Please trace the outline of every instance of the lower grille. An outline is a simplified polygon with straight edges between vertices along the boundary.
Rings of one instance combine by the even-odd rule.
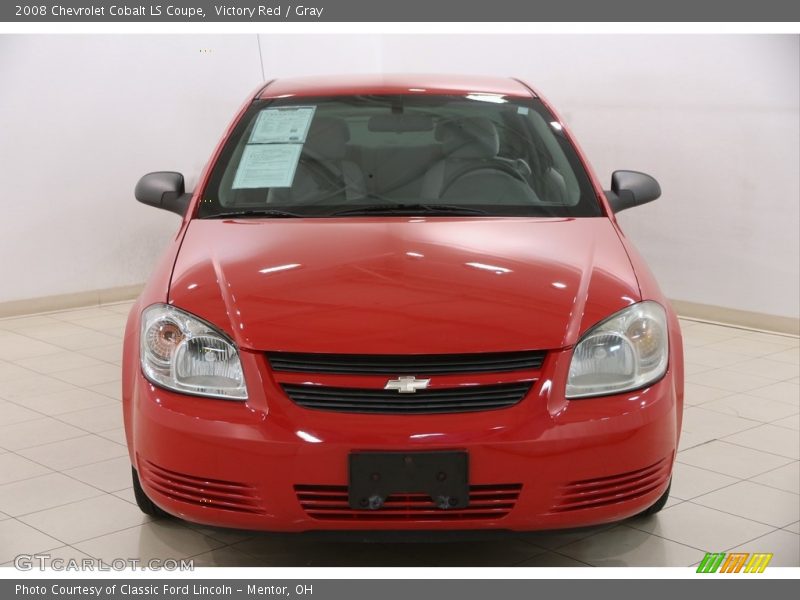
[[[594,479],[581,480],[569,483],[564,486],[553,508],[553,512],[563,512],[595,508],[636,499],[657,489],[666,482],[670,472],[671,456],[644,468],[615,475]]]
[[[140,460],[139,465],[139,475],[145,483],[160,493],[174,500],[201,506],[217,509],[256,514],[263,514],[255,488],[245,484],[221,480],[202,478],[175,472],[158,466],[148,461]]]
[[[383,521],[445,521],[498,519],[507,515],[514,507],[522,488],[522,484],[471,485],[469,506],[462,509],[444,510],[436,508],[429,496],[422,494],[395,494],[388,497],[382,507],[376,510],[354,510],[349,507],[347,486],[296,485],[295,490],[299,503],[309,517],[320,520]]]
[[[420,390],[412,394],[400,394],[395,390],[359,388],[344,388],[310,385],[283,384],[283,389],[290,399],[298,405],[311,409],[353,413],[403,414],[425,414],[471,412],[507,408],[520,402],[530,390],[533,383],[531,381],[519,383],[439,389]]]

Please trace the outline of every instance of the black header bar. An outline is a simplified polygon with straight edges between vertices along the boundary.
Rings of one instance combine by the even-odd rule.
[[[577,22],[800,22],[800,3],[783,0],[672,0],[666,2],[647,0],[495,0],[480,2],[476,0],[289,0],[190,0],[183,2],[156,1],[74,0],[13,0],[0,3],[0,21],[9,22],[238,22]]]

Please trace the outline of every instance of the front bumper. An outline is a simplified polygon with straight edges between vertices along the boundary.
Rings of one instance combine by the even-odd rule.
[[[565,401],[562,385],[572,352],[550,352],[530,393],[520,404],[502,410],[438,415],[377,415],[337,413],[300,408],[287,398],[271,374],[262,353],[241,352],[250,396],[246,403],[190,397],[155,387],[139,373],[129,379],[123,392],[127,437],[132,459],[147,495],[165,511],[190,521],[219,526],[275,531],[410,529],[487,529],[530,530],[577,527],[620,520],[637,514],[655,502],[668,486],[679,433],[683,396],[673,371],[647,389],[602,398]],[[376,511],[355,511],[346,507],[348,453],[355,451],[426,451],[439,449],[464,450],[469,453],[470,508],[445,511],[420,506],[420,498],[409,496]]]

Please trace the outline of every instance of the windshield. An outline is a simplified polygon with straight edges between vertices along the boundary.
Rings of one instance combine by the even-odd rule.
[[[323,98],[286,98],[254,102],[237,125],[213,169],[197,214],[201,219],[226,216],[311,217],[350,216],[384,214],[438,214],[567,217],[600,216],[600,208],[582,164],[559,124],[539,100],[510,98],[488,94],[471,94],[464,96],[424,95],[375,96],[347,96]]]

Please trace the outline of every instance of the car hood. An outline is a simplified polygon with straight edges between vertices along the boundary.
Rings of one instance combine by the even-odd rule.
[[[584,330],[614,312],[641,299],[634,271],[612,223],[606,218],[556,219],[459,217],[358,217],[322,219],[287,219],[193,220],[189,225],[174,268],[169,302],[206,320],[228,333],[241,348],[281,351],[349,353],[458,353],[560,348],[574,344]]]

